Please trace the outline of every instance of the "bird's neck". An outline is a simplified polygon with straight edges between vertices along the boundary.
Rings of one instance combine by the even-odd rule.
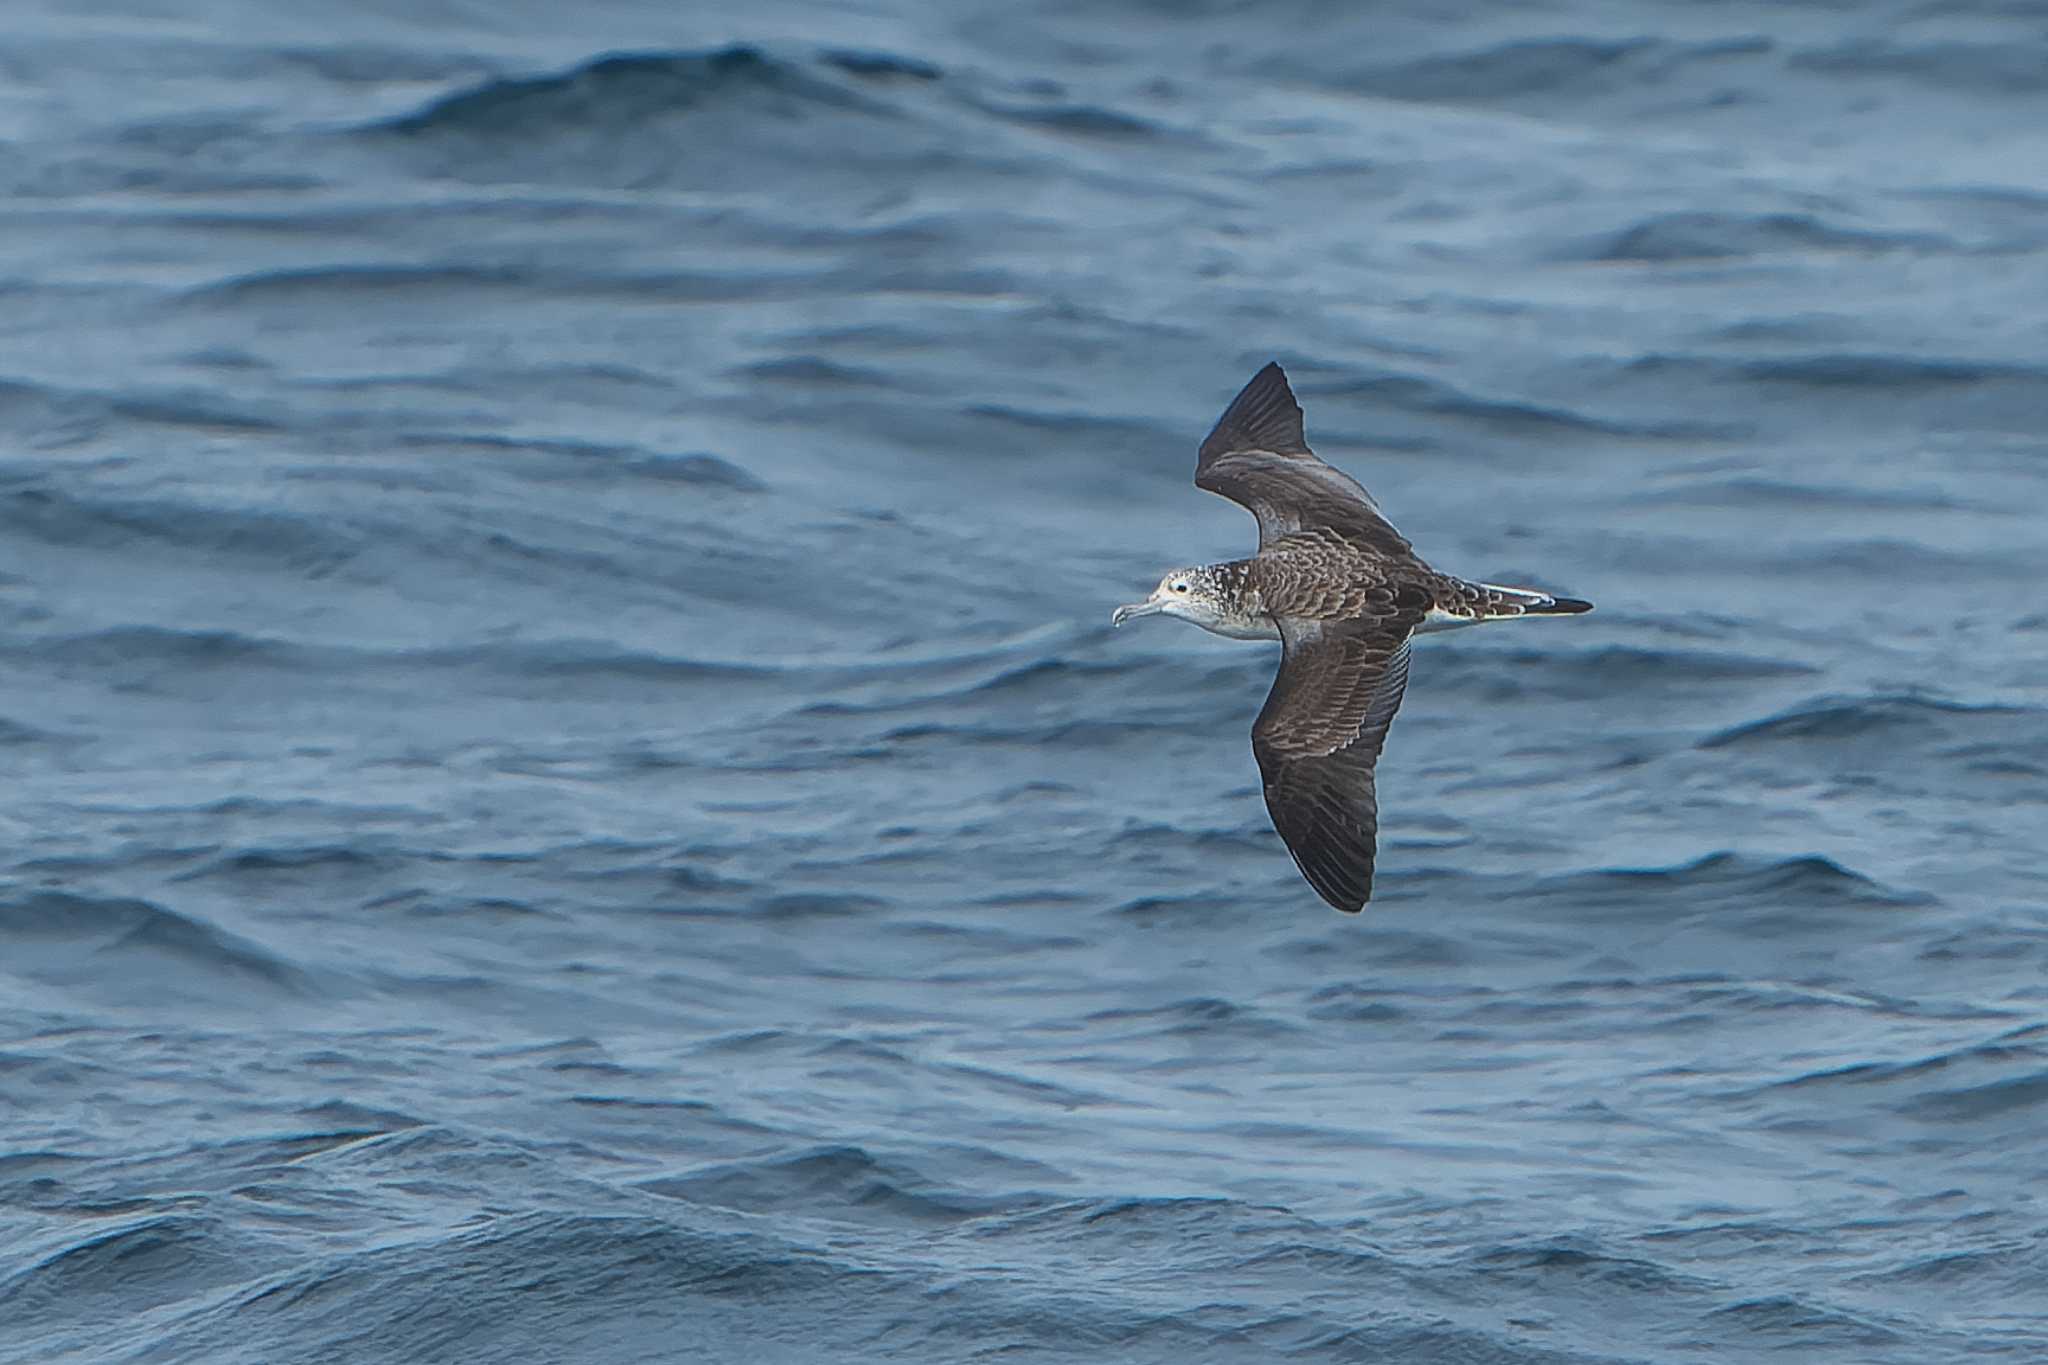
[[[1205,566],[1205,572],[1217,588],[1224,615],[1217,621],[1203,620],[1197,623],[1214,633],[1233,639],[1276,640],[1281,638],[1277,628],[1262,607],[1252,561],[1247,559]]]

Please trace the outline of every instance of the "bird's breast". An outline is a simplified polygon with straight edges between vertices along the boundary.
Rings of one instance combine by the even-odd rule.
[[[1213,632],[1232,639],[1279,641],[1282,637],[1271,617],[1262,616],[1224,621],[1207,626]]]

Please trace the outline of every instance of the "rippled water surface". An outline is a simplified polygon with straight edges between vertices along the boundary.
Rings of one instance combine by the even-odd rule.
[[[0,1360],[23,1361],[1429,1362],[2040,1361],[2048,1351],[2041,1133],[2048,1116],[2048,532],[2048,5],[1172,3],[293,4],[23,0],[0,11],[0,760]],[[1596,614],[1427,639],[1381,768],[1380,899],[1354,920],[1316,902],[1268,827],[1246,738],[1274,657],[1162,621],[1111,634],[1107,614],[1173,565],[1245,554],[1251,519],[1190,486],[1195,440],[1268,358],[1289,367],[1319,451],[1358,475],[1441,568],[1591,597]]]

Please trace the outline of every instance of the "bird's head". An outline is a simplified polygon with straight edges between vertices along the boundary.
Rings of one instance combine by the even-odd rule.
[[[1120,626],[1128,620],[1161,614],[1179,617],[1211,629],[1229,620],[1230,614],[1220,584],[1212,570],[1202,567],[1174,569],[1166,574],[1145,601],[1118,607],[1112,617],[1112,626]]]

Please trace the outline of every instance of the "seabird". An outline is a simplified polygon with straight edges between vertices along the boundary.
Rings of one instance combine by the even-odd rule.
[[[1172,570],[1145,601],[1116,608],[1112,625],[1146,615],[1172,615],[1229,638],[1282,642],[1281,666],[1251,735],[1271,820],[1310,886],[1336,910],[1357,913],[1370,897],[1376,849],[1377,805],[1373,770],[1408,680],[1410,639],[1416,634],[1526,616],[1572,615],[1592,610],[1591,602],[1530,589],[1478,583],[1435,571],[1418,556],[1362,486],[1315,455],[1305,441],[1303,415],[1281,367],[1271,362],[1230,403],[1199,449],[1195,484],[1249,508],[1259,524],[1259,552],[1251,558]]]

